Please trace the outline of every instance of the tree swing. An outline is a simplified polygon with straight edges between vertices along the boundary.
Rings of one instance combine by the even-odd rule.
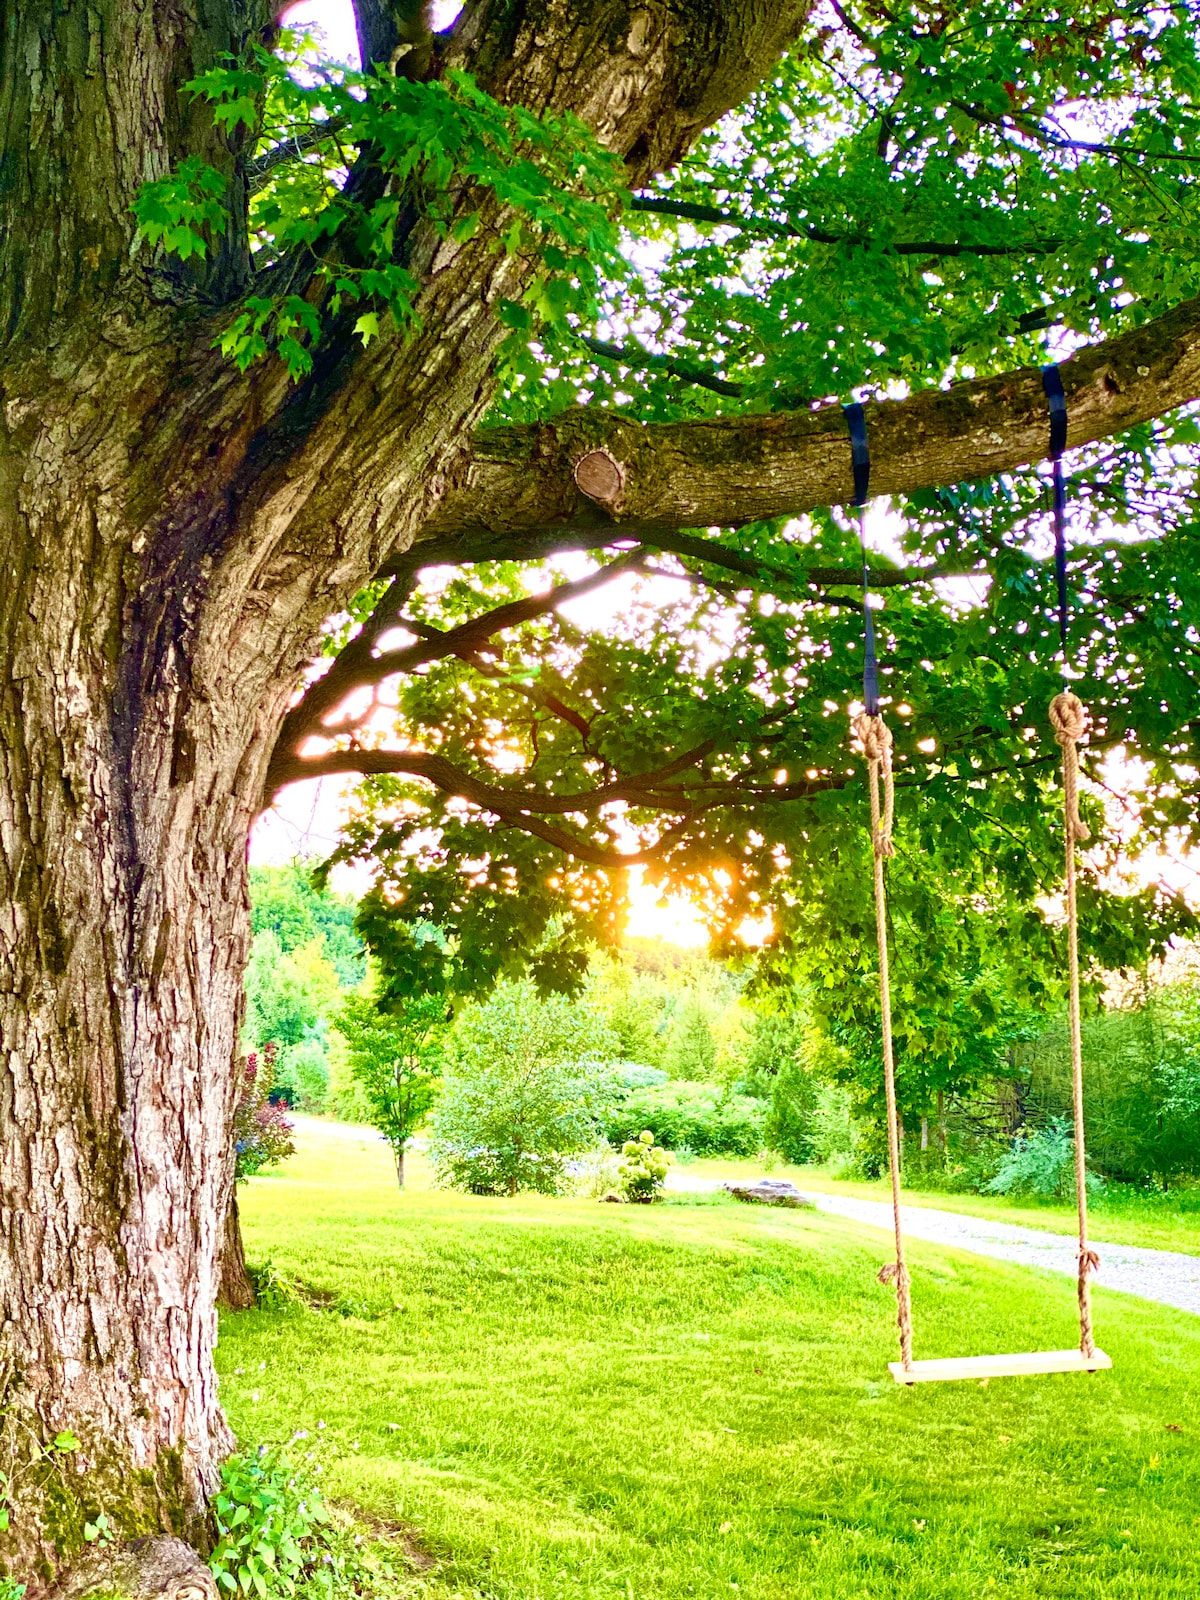
[[[905,1260],[901,1212],[900,1135],[895,1086],[886,913],[885,859],[894,853],[892,834],[894,802],[891,733],[880,712],[874,626],[869,600],[870,575],[865,533],[870,464],[863,408],[857,401],[844,407],[851,443],[855,507],[859,508],[865,618],[864,711],[853,724],[868,765],[874,870],[874,897],[882,1028],[882,1044],[896,1259],[880,1269],[879,1280],[895,1284],[901,1359],[888,1367],[899,1384],[1069,1372],[1091,1372],[1112,1366],[1110,1358],[1094,1344],[1089,1280],[1100,1259],[1088,1242],[1076,879],[1076,844],[1089,838],[1078,812],[1078,741],[1086,727],[1083,703],[1066,688],[1052,700],[1049,717],[1062,752],[1068,943],[1069,1001],[1078,1236],[1077,1292],[1080,1328],[1079,1349],[914,1361],[910,1279]],[[1067,416],[1064,392],[1057,365],[1043,368],[1043,384],[1049,405],[1059,629],[1064,669],[1067,658],[1068,605],[1066,580],[1065,493],[1061,457],[1066,444]]]

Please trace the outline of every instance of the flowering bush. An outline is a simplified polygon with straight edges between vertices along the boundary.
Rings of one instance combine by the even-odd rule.
[[[620,1187],[627,1200],[639,1203],[648,1203],[658,1198],[665,1184],[666,1175],[673,1159],[670,1152],[655,1144],[654,1135],[650,1130],[643,1130],[636,1140],[629,1140],[622,1147],[623,1160],[619,1169]]]
[[[270,1096],[274,1086],[277,1051],[274,1044],[268,1041],[260,1054],[254,1051],[243,1059],[241,1092],[234,1116],[234,1136],[236,1156],[236,1179],[240,1181],[282,1161],[294,1154],[293,1127],[284,1104],[272,1102]]]

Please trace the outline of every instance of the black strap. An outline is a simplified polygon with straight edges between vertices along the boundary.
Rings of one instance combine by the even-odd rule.
[[[850,436],[854,489],[853,506],[863,507],[869,497],[870,459],[863,406],[857,401],[842,406]]]
[[[1060,642],[1065,663],[1067,651],[1069,616],[1067,578],[1067,558],[1065,528],[1066,495],[1061,458],[1066,446],[1068,416],[1061,374],[1057,365],[1049,365],[1042,368],[1043,387],[1049,403],[1050,419],[1049,457],[1053,468],[1053,504],[1055,547],[1055,566],[1059,619]]]
[[[879,715],[878,672],[872,610],[869,601],[869,567],[865,534],[865,507],[869,494],[870,458],[863,407],[860,402],[852,402],[842,407],[850,436],[854,489],[853,505],[860,510],[859,527],[863,566],[863,589],[865,624],[864,674],[863,681],[866,714],[873,717]]]

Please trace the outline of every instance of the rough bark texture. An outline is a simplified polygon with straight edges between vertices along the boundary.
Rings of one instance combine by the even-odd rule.
[[[213,1575],[191,1546],[170,1535],[133,1540],[124,1550],[95,1549],[73,1567],[68,1579],[55,1590],[50,1600],[89,1600],[90,1596],[105,1597],[120,1596],[120,1600],[216,1600],[219,1592]]]
[[[226,1214],[221,1251],[217,1303],[220,1308],[234,1311],[250,1309],[256,1304],[256,1293],[247,1270],[235,1184]]]
[[[519,294],[527,266],[490,254],[481,239],[456,246],[416,233],[409,244],[423,331],[408,344],[333,347],[296,391],[269,365],[239,376],[210,347],[247,268],[235,150],[180,93],[180,85],[269,19],[252,0],[149,7],[112,0],[52,8],[30,2],[5,11],[0,49],[0,773],[0,1466],[11,1477],[12,1528],[0,1537],[0,1560],[36,1583],[78,1550],[83,1519],[103,1509],[127,1534],[167,1528],[202,1542],[206,1498],[231,1439],[218,1404],[212,1360],[219,1261],[232,1178],[228,1133],[248,919],[245,847],[282,717],[321,623],[432,517],[488,401],[496,296]],[[575,109],[644,176],[752,87],[796,30],[806,0],[710,0],[699,6],[605,0],[495,0],[467,10],[451,53],[497,92],[536,108]],[[176,272],[131,251],[135,189],[189,150],[234,173],[227,240],[200,271]],[[80,1449],[55,1451],[54,1436],[70,1430]]]
[[[464,468],[421,534],[451,549],[453,538],[487,553],[480,536],[496,535],[496,549],[519,550],[522,538],[557,531],[594,544],[613,531],[650,539],[685,528],[738,525],[847,501],[853,492],[848,437],[840,406],[828,406],[801,413],[776,413],[700,423],[643,424],[604,410],[574,409],[538,426],[480,430]],[[866,406],[874,494],[898,493],[996,475],[1046,456],[1049,435],[1047,406],[1039,368],[1030,368]],[[1193,300],[1141,328],[1082,351],[1062,365],[1071,447],[1120,432],[1200,396],[1200,300]]]

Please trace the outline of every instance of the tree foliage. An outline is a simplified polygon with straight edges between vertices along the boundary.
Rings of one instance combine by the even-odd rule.
[[[352,1077],[362,1087],[373,1125],[385,1136],[394,1153],[399,1179],[403,1187],[404,1155],[412,1136],[433,1106],[444,1059],[447,1007],[437,995],[411,996],[391,1009],[381,1009],[373,995],[357,993],[347,997],[333,1022],[349,1045],[349,1064]]]
[[[381,885],[364,928],[384,967],[419,982],[407,952],[414,925],[436,922],[482,971],[512,973],[532,948],[542,983],[573,987],[589,940],[611,945],[623,923],[625,868],[633,862],[703,906],[718,950],[737,951],[742,920],[767,916],[773,929],[755,984],[806,987],[832,1029],[873,1049],[871,910],[862,764],[850,747],[847,721],[860,702],[863,621],[855,528],[837,509],[698,535],[622,536],[619,507],[606,537],[569,559],[507,560],[413,553],[355,637],[373,642],[344,682],[386,687],[394,718],[326,723],[322,768],[369,771],[338,856],[372,861]],[[578,402],[654,421],[789,410],[822,396],[952,382],[1140,325],[1197,289],[1196,35],[1186,14],[1117,6],[940,9],[846,6],[811,27],[771,80],[665,180],[632,198],[623,270],[609,278],[599,332],[549,333],[530,349],[497,409],[503,419],[541,418]],[[1029,1007],[1054,1001],[1064,960],[1060,925],[1047,906],[1061,880],[1054,746],[1044,709],[1061,682],[1045,479],[1034,469],[900,497],[869,523],[886,712],[897,736],[897,858],[890,872],[903,1095],[911,1112],[995,1065]],[[1178,896],[1113,883],[1117,832],[1097,804],[1119,759],[1140,821],[1122,848],[1195,841],[1200,691],[1200,433],[1186,412],[1075,453],[1069,462],[1071,631],[1066,671],[1090,709],[1091,853],[1083,892],[1084,956],[1094,970],[1136,962],[1194,924]],[[577,607],[606,575],[628,601],[601,625]]]
[[[566,1159],[594,1145],[600,1120],[613,1094],[614,1080],[610,1065],[615,1039],[595,1014],[561,996],[540,997],[531,981],[503,982],[488,999],[463,1011],[455,1028],[454,1059],[434,1116],[431,1155],[442,1180],[475,1193],[512,1195],[523,1189],[557,1194],[566,1182]]]

